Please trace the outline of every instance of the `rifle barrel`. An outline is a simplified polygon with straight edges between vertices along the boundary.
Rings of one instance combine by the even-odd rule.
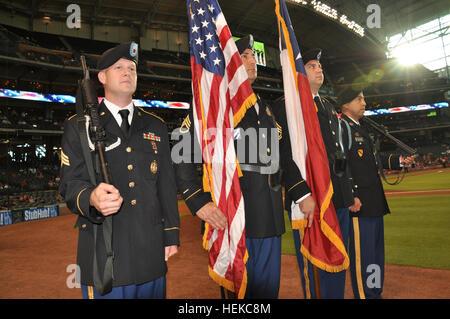
[[[80,60],[81,58],[82,70],[83,68],[84,79],[90,79],[89,70],[88,70],[86,62],[85,57],[84,55],[81,55]]]
[[[364,121],[372,127],[383,135],[388,138],[404,151],[412,155],[417,153],[417,151],[404,143],[387,132],[386,129],[376,122],[372,120],[367,117],[363,117]]]

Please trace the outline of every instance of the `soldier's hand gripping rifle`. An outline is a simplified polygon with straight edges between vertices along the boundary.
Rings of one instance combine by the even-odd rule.
[[[109,174],[105,156],[105,146],[106,134],[104,129],[100,124],[98,110],[98,100],[95,87],[95,83],[91,80],[86,64],[85,57],[81,55],[81,60],[83,71],[83,79],[79,81],[76,106],[78,115],[78,127],[81,140],[83,153],[89,174],[91,182],[94,186],[98,184],[92,161],[91,153],[88,146],[88,139],[90,138],[94,145],[96,154],[98,157],[101,174],[104,182],[111,185],[111,179]],[[102,296],[112,291],[114,253],[112,247],[112,216],[106,216],[100,218],[98,223],[93,223],[94,242],[93,251],[93,279],[96,290]],[[103,266],[103,278],[101,278],[99,268],[97,254],[97,239],[98,227],[102,227],[105,250],[100,252],[102,254],[106,253],[106,260]],[[87,132],[86,125],[86,115],[88,115],[89,120],[89,132]]]
[[[394,143],[404,152],[409,156],[417,154],[417,150],[410,147],[401,141],[390,134],[385,127],[372,120],[365,116],[362,119],[365,123],[369,125],[370,127],[381,135],[386,137]],[[381,161],[378,159],[380,174],[385,182],[390,185],[395,185],[400,183],[403,179],[405,175],[406,171],[402,168],[403,174],[402,176],[398,175],[396,182],[388,182],[384,174],[383,168],[381,166]]]

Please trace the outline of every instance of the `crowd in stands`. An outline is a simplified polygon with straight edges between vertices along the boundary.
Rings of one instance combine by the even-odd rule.
[[[57,189],[59,182],[59,163],[50,164],[40,163],[37,160],[32,162],[20,163],[10,162],[4,167],[0,168],[0,194],[7,194],[19,192],[45,190]]]
[[[64,119],[71,115],[75,111],[68,110],[66,111],[62,110],[56,111],[52,109],[43,107],[44,108],[17,108],[5,106],[0,106],[0,128],[30,129],[53,130],[62,131]]]
[[[57,192],[56,190],[50,190],[46,191],[36,191],[19,193],[15,193],[8,195],[0,195],[0,211],[11,210],[18,210],[23,209],[40,207],[62,203],[65,201],[62,198]]]
[[[17,209],[24,207],[38,207],[43,205],[54,204],[62,200],[57,193],[57,189],[60,181],[59,174],[60,165],[59,160],[56,154],[44,159],[35,159],[20,162],[11,158],[10,154],[2,156],[1,160],[0,175],[0,210]]]
[[[405,113],[387,114],[381,116],[377,116],[372,119],[378,123],[384,125],[391,131],[394,130],[394,131],[411,129],[415,129],[423,127],[435,127],[443,125],[448,125],[450,122],[450,118],[438,109],[436,110],[417,111]],[[428,115],[431,114],[432,116]]]

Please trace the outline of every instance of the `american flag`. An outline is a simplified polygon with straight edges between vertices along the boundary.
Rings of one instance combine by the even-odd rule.
[[[256,97],[253,92],[245,69],[224,16],[216,0],[187,0],[187,12],[189,21],[190,47],[193,99],[193,112],[196,132],[201,146],[204,165],[204,189],[210,191],[214,201],[228,219],[228,228],[222,231],[215,230],[207,224],[203,240],[204,247],[209,250],[209,273],[211,278],[220,285],[235,293],[240,298],[244,298],[246,286],[246,270],[245,266],[248,256],[245,244],[245,223],[244,204],[239,182],[240,170],[235,151],[232,131],[244,115],[247,109],[256,103]]]
[[[336,214],[331,200],[333,193],[327,157],[316,112],[317,113],[299,48],[284,0],[275,0],[275,10],[278,21],[280,48],[280,57],[282,66],[285,97],[286,113],[292,149],[292,156],[311,189],[317,205],[313,223],[310,228],[306,228],[306,220],[298,205],[292,205],[292,228],[304,230],[301,252],[316,266],[329,272],[338,272],[348,268],[349,260],[346,252]]]

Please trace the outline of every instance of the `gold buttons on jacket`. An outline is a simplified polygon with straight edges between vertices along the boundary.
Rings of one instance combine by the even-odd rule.
[[[131,203],[132,206],[135,206],[136,204],[136,200],[132,200]]]
[[[134,188],[135,187],[135,183],[134,182],[130,182],[129,185],[130,188]]]
[[[128,165],[127,167],[129,171],[133,170],[133,165],[129,164],[131,165]]]
[[[126,152],[130,153],[132,150],[132,148],[131,147],[127,147],[126,150]]]

